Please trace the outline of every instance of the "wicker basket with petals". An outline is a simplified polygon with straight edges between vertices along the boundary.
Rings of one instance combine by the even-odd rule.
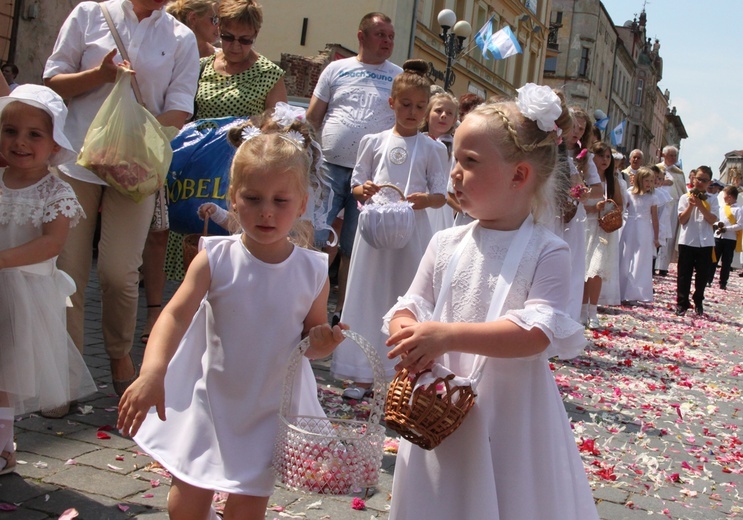
[[[417,376],[411,376],[406,369],[402,369],[396,375],[389,387],[385,407],[385,420],[387,427],[395,431],[410,442],[428,450],[433,449],[458,428],[475,402],[476,393],[471,386],[457,386],[452,384],[455,374],[438,377],[430,384],[415,389],[416,379],[429,371],[423,372]]]
[[[274,448],[273,466],[280,481],[289,488],[305,492],[336,495],[349,494],[363,488],[376,485],[382,460],[385,430],[380,422],[384,404],[384,370],[375,349],[361,336],[351,331],[344,331],[344,335],[359,345],[371,363],[374,375],[372,404],[369,419],[365,421],[296,415],[291,415],[292,385],[302,357],[309,346],[309,338],[305,338],[294,351],[290,359],[279,417],[280,421],[279,432]]]
[[[607,233],[610,233],[615,231],[622,227],[623,221],[621,208],[611,199],[607,199],[606,204],[612,203],[613,208],[598,217],[598,223],[602,230]]]

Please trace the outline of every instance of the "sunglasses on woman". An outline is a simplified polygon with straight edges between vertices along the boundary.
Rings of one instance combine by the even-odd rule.
[[[249,38],[241,36],[242,37],[237,37],[231,34],[227,33],[221,33],[220,36],[221,40],[225,43],[231,43],[237,40],[240,45],[245,46],[249,46],[254,44],[254,38]]]

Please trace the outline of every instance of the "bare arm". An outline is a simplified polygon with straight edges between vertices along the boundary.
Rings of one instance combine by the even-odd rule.
[[[659,239],[659,229],[658,210],[656,204],[651,207],[651,216],[653,229],[654,243],[656,248],[660,246]]]
[[[189,117],[189,115],[187,112],[176,110],[170,110],[163,113],[155,117],[161,125],[165,127],[174,127],[180,130],[185,124]]]
[[[414,193],[407,196],[406,200],[413,204],[413,209],[418,210],[428,208],[440,208],[446,203],[446,199],[445,195],[436,193]]]
[[[426,369],[439,357],[448,351],[455,351],[501,358],[512,358],[525,357],[537,354],[545,350],[549,344],[548,336],[540,329],[535,327],[529,330],[524,329],[509,320],[498,320],[484,323],[443,323],[435,322],[411,323],[394,332],[387,341],[388,346],[395,345],[388,354],[389,359],[401,356],[400,362],[396,365],[396,369],[407,368],[414,373]],[[401,322],[395,322],[395,329],[401,326]],[[396,312],[394,320],[399,316]],[[410,318],[404,315],[400,318]]]
[[[327,321],[327,303],[330,287],[328,278],[326,280],[323,289],[314,302],[304,322],[303,336],[309,335],[310,339],[310,345],[304,355],[311,359],[320,359],[326,357],[331,354],[336,347],[345,339],[341,331],[349,328],[344,324],[339,324],[331,328]]]
[[[312,96],[309,105],[306,115],[306,119],[319,135],[323,120],[327,112],[328,107],[328,103],[319,99],[315,96]]]
[[[288,101],[287,92],[285,84],[283,77],[276,82],[272,88],[267,94],[265,100],[265,109],[273,109],[278,102],[282,102],[286,103]]]
[[[26,243],[15,247],[0,251],[0,269],[16,267],[35,264],[49,259],[59,255],[63,247],[69,231],[70,219],[61,215],[54,220],[42,225],[42,235]]]
[[[86,93],[107,83],[115,83],[118,66],[112,61],[117,52],[114,48],[104,58],[98,67],[81,72],[60,74],[44,80],[45,85],[55,91],[63,98],[68,100]],[[123,63],[128,67],[128,61]]]

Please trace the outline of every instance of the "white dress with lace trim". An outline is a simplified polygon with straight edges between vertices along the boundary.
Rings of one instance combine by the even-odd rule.
[[[83,359],[66,331],[66,299],[75,289],[68,276],[55,268],[55,257],[36,264],[0,270],[0,363],[0,392],[10,393],[16,414],[51,409],[90,394],[97,390]],[[3,181],[5,169],[0,171],[0,251],[25,244],[42,235],[42,226],[62,216],[69,218],[71,226],[75,225],[84,214],[71,187],[65,182],[50,174],[31,186],[20,189],[9,189]]]
[[[425,518],[430,519],[479,518],[486,512],[489,519],[598,519],[596,509],[564,407],[548,363],[549,356],[557,354],[567,357],[578,354],[585,343],[582,327],[563,311],[568,296],[570,257],[567,245],[544,227],[536,226],[505,302],[502,317],[524,328],[539,327],[552,341],[547,351],[537,355],[513,359],[489,358],[485,366],[475,406],[460,428],[433,450],[423,450],[405,441],[401,442],[394,478],[391,519]],[[485,320],[497,277],[515,233],[483,229],[474,222],[473,242],[465,247],[453,277],[451,290],[443,303],[441,322],[481,322]],[[470,226],[460,226],[436,234],[429,245],[410,289],[385,318],[386,327],[395,309],[409,308],[420,320],[429,317],[441,287],[443,274],[457,243],[466,233]],[[475,355],[451,352],[439,360],[458,375],[469,375]],[[539,490],[527,500],[522,499],[524,489]]]

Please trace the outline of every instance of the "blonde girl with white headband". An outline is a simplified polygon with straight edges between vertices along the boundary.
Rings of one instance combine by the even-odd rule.
[[[46,87],[28,84],[17,87],[9,96],[0,98],[0,152],[9,166],[0,169],[0,475],[12,472],[16,465],[13,431],[14,415],[42,410],[42,415],[59,417],[67,412],[69,402],[93,393],[97,390],[83,359],[66,331],[66,300],[74,290],[74,284],[68,276],[56,268],[56,258],[65,242],[69,229],[85,216],[72,188],[50,172],[50,167],[74,158],[76,154],[62,131],[67,113],[63,99]]]
[[[528,84],[518,90],[518,99],[484,103],[468,114],[454,135],[454,153],[457,163],[451,174],[455,193],[464,210],[477,221],[437,233],[430,242],[411,287],[384,318],[389,331],[389,358],[398,358],[397,368],[419,372],[437,363],[476,386],[477,401],[460,427],[430,452],[402,440],[395,469],[390,518],[439,520],[486,517],[491,520],[595,520],[598,516],[571,427],[547,360],[554,355],[567,358],[580,354],[585,342],[582,326],[565,312],[569,290],[570,254],[567,244],[549,231],[554,188],[558,137],[571,127],[571,118],[562,98],[546,86]]]
[[[297,246],[288,237],[307,207],[312,142],[307,124],[302,131],[285,128],[266,133],[249,122],[230,130],[229,139],[239,147],[232,162],[228,200],[243,232],[226,237],[202,238],[202,248],[187,271],[185,280],[154,325],[139,377],[123,396],[119,406],[118,428],[133,439],[174,476],[167,507],[171,518],[217,518],[211,506],[213,491],[230,493],[225,508],[225,517],[252,520],[262,519],[275,482],[270,460],[279,424],[278,413],[289,356],[302,337],[311,337],[307,357],[320,358],[329,355],[342,339],[342,324],[331,328],[327,322],[328,279],[326,254]],[[321,416],[315,382],[309,362],[305,359],[294,386],[301,390],[291,401],[308,415]]]

